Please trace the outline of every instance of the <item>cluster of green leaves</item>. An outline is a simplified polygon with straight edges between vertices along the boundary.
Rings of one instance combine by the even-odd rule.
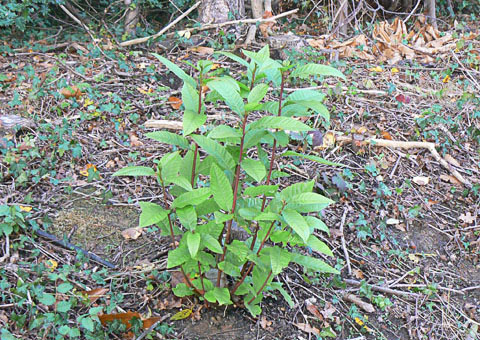
[[[258,52],[244,51],[250,62],[226,51],[220,53],[247,67],[246,77],[238,80],[228,76],[210,77],[209,72],[214,64],[210,61],[201,61],[197,63],[198,79],[189,76],[179,67],[162,56],[155,55],[169,70],[183,80],[182,99],[184,108],[183,123],[183,136],[165,131],[148,133],[147,136],[159,142],[172,145],[174,151],[166,154],[158,161],[156,170],[141,166],[130,166],[115,172],[115,176],[156,176],[164,192],[164,201],[160,204],[149,202],[141,202],[140,227],[155,225],[166,235],[172,238],[173,249],[168,254],[168,268],[180,267],[187,283],[180,283],[173,290],[177,296],[197,295],[210,303],[224,304],[243,303],[252,315],[259,315],[264,291],[278,290],[291,305],[291,299],[281,285],[273,279],[292,262],[321,273],[339,273],[321,259],[301,254],[298,247],[306,247],[328,256],[334,256],[328,246],[315,235],[314,231],[328,233],[328,227],[318,217],[318,213],[333,201],[313,191],[313,181],[295,183],[282,189],[272,181],[286,174],[272,169],[278,156],[304,157],[327,164],[332,164],[318,157],[302,155],[289,150],[277,156],[278,149],[288,146],[291,132],[305,132],[313,129],[293,117],[319,115],[328,121],[330,115],[323,103],[325,95],[317,91],[304,89],[284,95],[284,85],[289,79],[331,76],[344,77],[342,73],[329,66],[314,64],[296,66],[270,59],[268,45]],[[206,125],[206,102],[216,103],[224,102],[232,112],[240,117],[241,123],[236,127],[220,125],[210,129]],[[234,228],[241,229],[248,236],[245,242],[231,237]],[[182,235],[177,247],[175,240],[176,235]],[[262,112],[261,118],[256,119],[254,112]],[[210,90],[205,96],[203,87],[207,85]]]

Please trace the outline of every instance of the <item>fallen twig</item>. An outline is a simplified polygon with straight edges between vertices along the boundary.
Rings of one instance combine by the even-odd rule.
[[[79,247],[69,242],[61,240],[56,237],[55,236],[44,231],[39,229],[35,231],[36,234],[40,236],[48,239],[52,241],[52,242],[65,248],[78,251],[82,253],[87,257],[94,261],[99,263],[105,266],[114,269],[117,267],[115,265],[105,260],[104,260],[98,256]]]
[[[421,297],[421,295],[419,294],[392,289],[391,288],[374,285],[369,285],[369,287],[374,291],[400,296],[407,298],[413,299],[417,299]],[[344,279],[343,281],[348,284],[354,286],[359,287],[361,284],[361,282],[355,280],[349,279]]]
[[[407,149],[414,148],[423,148],[429,150],[433,157],[445,168],[450,171],[455,178],[460,182],[469,188],[473,185],[467,180],[455,169],[444,159],[442,158],[435,148],[436,144],[431,142],[403,141],[395,141],[391,140],[370,138],[363,141],[364,142],[376,146],[381,146],[386,147]],[[351,142],[353,138],[346,136],[336,135],[336,141],[347,141]]]
[[[146,37],[129,40],[121,43],[119,45],[123,47],[129,46],[146,42],[150,39],[154,39],[162,35],[181,20],[198,7],[201,3],[201,1],[200,1],[196,3],[185,12],[157,33],[153,35]]]
[[[340,228],[339,228],[341,236],[341,241],[344,254],[347,265],[348,274],[350,275],[352,274],[352,270],[349,256],[344,235],[344,226],[348,209],[349,208],[345,207],[344,210],[341,222]]]

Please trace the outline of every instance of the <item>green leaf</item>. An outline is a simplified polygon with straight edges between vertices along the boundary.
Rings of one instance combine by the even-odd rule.
[[[229,244],[227,245],[227,249],[231,252],[242,261],[244,261],[250,251],[248,247],[245,243],[238,240],[234,240]]]
[[[341,78],[345,80],[346,78],[343,73],[334,68],[330,66],[318,64],[314,64],[310,63],[310,64],[303,65],[298,67],[291,73],[291,77],[297,77],[303,79],[307,78],[311,76],[335,76]]]
[[[91,332],[95,331],[94,330],[94,323],[91,317],[85,317],[83,318],[82,318],[80,323],[82,327]]]
[[[199,98],[199,94],[197,90],[196,91],[196,86],[193,87],[187,83],[184,83],[182,89],[181,94],[182,92],[182,102],[185,107],[185,111],[186,110],[197,113],[197,114],[202,113],[202,111],[198,112]]]
[[[223,253],[223,249],[217,239],[216,239],[212,236],[209,234],[202,234],[202,241],[207,248],[211,251],[218,254],[222,254]]]
[[[292,299],[282,286],[280,282],[272,282],[271,285],[271,287],[279,291],[286,301],[290,307],[291,308],[295,307]]]
[[[181,297],[193,295],[194,293],[193,289],[189,287],[184,283],[180,283],[173,287],[172,290],[176,296]]]
[[[306,243],[311,249],[317,252],[324,254],[328,256],[332,256],[333,258],[333,254],[329,247],[322,241],[320,240],[315,236],[311,234]]]
[[[257,304],[245,304],[245,305],[252,316],[255,317],[261,314],[262,310],[260,306]]]
[[[171,208],[182,208],[188,205],[197,205],[201,203],[210,197],[211,193],[210,188],[199,188],[193,190],[189,192],[184,193],[177,197],[172,203]]]
[[[274,248],[270,248],[270,257],[272,272],[274,276],[275,276],[282,272],[283,269],[287,267],[290,261],[290,254],[286,251],[285,251],[278,247],[272,247]]]
[[[276,214],[271,212],[262,212],[254,218],[254,220],[259,221],[274,221],[279,220],[279,215]]]
[[[3,328],[0,331],[0,339],[3,340],[18,340],[20,339],[16,337],[10,333],[7,329]]]
[[[311,216],[305,216],[305,218],[309,226],[312,228],[326,232],[329,236],[330,234],[330,233],[327,225],[321,220],[315,217]]]
[[[247,187],[242,194],[253,197],[261,195],[271,196],[277,192],[279,186],[277,185],[261,185],[257,186],[255,186]]]
[[[264,97],[268,91],[269,87],[268,84],[262,83],[257,85],[250,91],[250,92],[247,98],[248,103],[257,103],[261,101]]]
[[[304,101],[312,101],[323,102],[324,98],[325,98],[325,94],[315,90],[307,89],[299,89],[288,95],[286,99],[287,102]]]
[[[57,292],[64,294],[73,289],[73,285],[67,282],[68,283],[63,283],[58,286],[57,288]]]
[[[226,288],[215,287],[213,290],[214,297],[216,298],[217,302],[221,305],[228,305],[232,304],[232,301],[230,299],[230,294],[228,289]]]
[[[328,198],[316,193],[310,192],[305,192],[307,193],[302,193],[295,195],[292,196],[288,198],[287,202],[291,202],[297,204],[330,204],[334,203],[334,201]]]
[[[319,157],[311,155],[302,154],[292,151],[287,151],[280,156],[295,156],[311,160],[319,163],[322,164],[333,166],[346,166],[343,164],[337,163],[329,161]]]
[[[213,194],[213,198],[220,208],[226,211],[230,211],[232,207],[233,203],[233,192],[231,184],[224,172],[216,164],[212,164],[210,175],[210,187]]]
[[[152,168],[143,166],[129,166],[121,169],[115,172],[112,176],[155,176],[156,174],[154,170]]]
[[[210,138],[218,139],[231,138],[241,138],[242,136],[241,132],[238,130],[226,125],[220,125],[216,127],[208,134],[209,139]]]
[[[195,228],[197,224],[197,214],[194,207],[190,205],[185,206],[185,207],[176,209],[176,212],[181,224],[185,227],[191,230],[195,229]]]
[[[287,187],[281,191],[280,196],[283,200],[288,201],[292,197],[298,194],[308,192],[312,192],[314,184],[313,180],[306,182],[302,182],[296,183]]]
[[[324,117],[327,122],[330,120],[330,115],[328,110],[326,106],[320,102],[315,101],[311,100],[313,101],[297,101],[296,104],[299,105],[303,106],[306,108],[310,109]]]
[[[253,146],[258,144],[264,136],[268,134],[268,132],[263,129],[254,129],[256,130],[251,130],[246,133],[244,141],[244,149],[248,149]]]
[[[189,252],[192,258],[196,258],[199,249],[201,238],[201,237],[200,233],[197,233],[187,232],[186,235],[187,244]]]
[[[183,264],[187,261],[191,259],[191,257],[189,251],[186,246],[181,244],[176,249],[169,251],[168,255],[167,264],[167,269],[169,269]]]
[[[310,235],[310,229],[308,225],[303,216],[296,211],[291,209],[286,209],[281,213],[287,223],[303,240],[306,243]]]
[[[172,72],[182,80],[190,85],[195,88],[196,84],[195,79],[185,73],[182,69],[175,64],[170,61],[162,56],[159,55],[155,53],[152,53],[153,57],[154,56],[162,63]]]
[[[308,269],[321,273],[325,273],[340,274],[340,272],[323,261],[319,259],[310,256],[306,256],[299,254],[294,253],[292,254],[292,258],[291,260],[296,263],[303,266]]]
[[[295,131],[299,132],[304,131],[310,131],[314,129],[296,119],[289,117],[265,116],[252,123],[248,124],[247,128],[248,130],[257,129],[275,129]]]
[[[215,221],[217,224],[221,224],[234,218],[234,214],[225,214],[219,211],[215,211],[214,213]]]
[[[53,295],[44,293],[38,300],[39,300],[39,302],[47,306],[53,305],[54,304],[56,300],[54,296]]]
[[[226,169],[231,169],[235,167],[235,162],[232,157],[230,153],[226,149],[226,148],[213,140],[201,135],[192,135],[192,137],[197,144],[209,154],[213,156],[218,161],[219,165]]]
[[[69,311],[71,309],[72,303],[69,301],[67,301],[63,300],[65,301],[60,301],[56,306],[56,310],[59,312],[65,313]]]
[[[204,114],[199,114],[194,111],[189,110],[185,110],[184,112],[183,121],[183,132],[184,136],[186,136],[197,130],[200,127],[206,122],[207,116]]]
[[[229,52],[225,52],[221,51],[222,52],[215,52],[224,55],[235,61],[244,66],[248,68],[250,63],[245,60],[234,54]]]
[[[146,133],[146,137],[150,138],[162,143],[178,146],[186,150],[189,146],[188,140],[182,136],[166,131],[156,131],[154,132]]]
[[[139,222],[139,227],[144,227],[152,225],[157,223],[161,221],[167,217],[168,211],[163,208],[157,204],[150,202],[139,202],[142,211],[140,215]]]
[[[218,92],[221,96],[227,105],[235,112],[241,116],[245,114],[244,104],[243,100],[240,95],[238,90],[232,82],[233,79],[226,77],[222,77],[208,82],[208,87]]]
[[[266,171],[265,167],[261,161],[247,158],[246,158],[242,160],[241,167],[246,173],[258,182],[261,182],[266,175]]]

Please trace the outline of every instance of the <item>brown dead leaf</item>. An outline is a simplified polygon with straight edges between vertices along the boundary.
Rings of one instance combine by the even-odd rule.
[[[368,313],[372,313],[375,312],[375,309],[372,304],[365,302],[358,297],[352,294],[345,294],[344,293],[343,298],[345,301],[348,301],[353,303],[363,310]]]
[[[355,277],[360,280],[364,279],[364,274],[360,269],[356,269],[352,271],[354,272],[353,273],[354,277]]]
[[[422,186],[424,186],[428,184],[429,182],[429,177],[423,176],[416,176],[411,180],[416,184]]]
[[[457,186],[461,186],[462,185],[460,181],[456,178],[454,176],[442,174],[441,176],[440,174],[440,179],[445,182],[448,182],[452,184]]]
[[[144,144],[134,133],[130,133],[129,136],[130,141],[130,145],[133,147],[139,147],[144,145]]]
[[[381,135],[383,139],[390,140],[392,140],[392,138],[389,132],[385,131],[381,131]]]
[[[449,154],[445,154],[444,159],[449,163],[457,167],[461,167],[460,163],[454,158]]]
[[[126,240],[135,240],[139,238],[142,234],[143,232],[143,228],[137,227],[132,227],[134,228],[129,228],[122,231],[121,234],[124,238]]]
[[[322,315],[318,309],[315,304],[316,303],[316,299],[314,298],[310,298],[306,300],[305,299],[306,308],[309,312],[315,316],[319,321],[323,321],[324,319],[323,315]]]
[[[262,316],[260,320],[260,325],[262,328],[263,329],[271,329],[272,321],[268,321],[266,317],[264,316]]]
[[[263,36],[263,37],[267,37],[270,35],[271,31],[271,29],[274,25],[274,21],[269,21],[271,22],[262,22],[259,26],[259,28]],[[265,19],[272,17],[274,15],[269,11],[265,11],[265,12],[262,17]]]
[[[83,94],[77,86],[73,85],[65,88],[60,89],[59,93],[65,97],[63,98],[69,99],[73,97],[74,97],[77,99],[79,99]]]
[[[113,160],[109,160],[106,164],[105,166],[107,169],[114,168],[116,166],[116,162]]]
[[[182,100],[180,98],[173,96],[172,96],[168,98],[168,104],[170,104],[172,108],[176,110],[180,108],[182,104]]]
[[[293,325],[295,326],[304,332],[313,334],[318,335],[320,334],[320,330],[317,328],[313,327],[306,323],[294,323]]]
[[[93,303],[99,299],[101,297],[105,296],[106,293],[110,291],[109,290],[108,288],[99,287],[101,288],[96,288],[89,291],[82,291],[82,295],[86,295],[90,301],[92,303]]]
[[[210,55],[214,53],[214,49],[210,47],[201,46],[197,46],[197,47],[192,48],[192,51],[197,53],[201,55]]]
[[[336,310],[332,303],[327,301],[325,305],[325,307],[323,311],[321,311],[322,316],[323,314],[324,319],[331,319],[333,315],[333,314]]]
[[[131,328],[131,324],[130,322],[134,317],[140,319],[142,318],[138,312],[125,312],[127,313],[107,314],[98,315],[98,317],[102,325],[105,326],[109,323],[114,321],[117,320],[121,321],[127,328]]]
[[[473,224],[475,221],[475,216],[472,216],[470,212],[471,211],[467,211],[467,212],[459,216],[459,219],[464,223],[468,225],[469,224]]]

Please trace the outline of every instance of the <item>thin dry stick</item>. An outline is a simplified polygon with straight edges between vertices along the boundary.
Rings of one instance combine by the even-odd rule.
[[[348,252],[344,235],[344,226],[348,209],[349,208],[345,207],[344,210],[342,218],[340,227],[341,241],[344,254],[347,265],[348,273],[350,275],[352,274],[352,270]]]
[[[150,39],[153,39],[158,37],[165,33],[167,31],[194,10],[201,4],[201,1],[200,1],[196,3],[185,12],[176,19],[166,26],[156,34],[146,37],[134,39],[120,43],[119,45],[123,47],[129,46],[146,42]]]
[[[439,154],[435,148],[435,143],[427,142],[415,142],[410,141],[406,142],[381,139],[376,139],[372,138],[364,141],[372,145],[386,147],[407,149],[414,148],[423,148],[429,150],[433,157],[445,168],[450,171],[455,178],[460,182],[469,188],[472,188],[472,184],[467,180],[443,158]],[[349,141],[353,140],[349,137],[343,136],[336,136],[337,141]]]
[[[277,19],[296,13],[299,9],[294,9],[269,18],[264,18],[246,19],[230,21],[225,22],[216,24],[208,24],[201,27],[195,27],[186,29],[187,32],[207,30],[209,29],[218,28],[229,25],[242,24],[246,24],[268,22],[274,21]]]
[[[374,285],[370,285],[369,283],[369,285],[373,291],[376,291],[388,294],[396,295],[406,297],[404,298],[417,299],[421,297],[421,295],[420,294],[402,291],[380,286]],[[361,284],[361,282],[354,280],[348,279],[344,279],[343,281],[348,284],[350,285],[359,287]]]

